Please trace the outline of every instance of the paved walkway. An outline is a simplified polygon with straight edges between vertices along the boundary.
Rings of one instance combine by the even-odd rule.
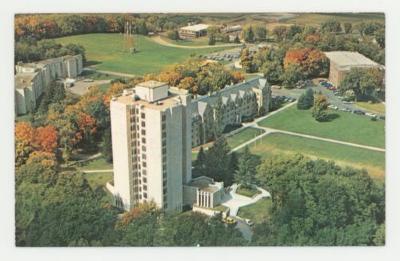
[[[75,94],[79,95],[83,95],[88,92],[89,88],[89,87],[103,84],[110,83],[110,80],[95,80],[91,82],[86,82],[83,80],[79,80],[81,81],[76,81],[72,87],[68,88],[68,90]]]
[[[202,49],[220,47],[237,47],[243,45],[241,44],[226,44],[208,45],[189,46],[175,44],[167,41],[163,39],[159,36],[155,36],[150,38],[157,43],[165,46],[178,48],[187,49]]]
[[[338,140],[328,138],[324,138],[316,136],[304,134],[289,131],[274,129],[265,127],[258,126],[258,125],[253,127],[261,129],[269,133],[281,133],[296,136],[312,139],[323,141],[340,144],[350,146],[357,147],[365,149],[377,151],[381,152],[385,152],[385,149],[377,147],[370,146],[358,144],[356,143],[346,142]]]
[[[123,77],[132,78],[137,76],[133,74],[123,73],[116,72],[103,70],[99,70],[95,69],[97,70],[95,71],[100,73],[112,75],[120,77]]]
[[[260,200],[261,199],[266,197],[270,197],[270,193],[262,188],[258,187],[257,188],[261,193],[252,198],[237,194],[236,191],[238,186],[237,184],[233,184],[229,193],[225,194],[224,201],[225,202],[221,205],[228,207],[230,210],[230,216],[232,216],[236,217],[237,214],[240,207],[242,207],[253,204]]]

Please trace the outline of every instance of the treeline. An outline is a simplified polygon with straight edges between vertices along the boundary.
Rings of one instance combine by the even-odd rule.
[[[192,58],[178,65],[171,66],[158,74],[150,74],[145,76],[142,80],[154,80],[166,82],[171,86],[175,86],[179,88],[187,90],[194,95],[205,95],[210,93],[214,93],[226,87],[225,86],[238,83],[244,81],[244,75],[237,71],[228,70],[220,63],[209,62],[196,58]]]
[[[173,15],[151,14],[63,14],[58,15],[17,15],[15,18],[15,37],[16,41],[26,38],[32,38],[38,40],[78,34],[93,33],[123,33],[127,21],[132,25],[132,32],[136,34],[141,34],[146,35],[150,32],[169,30],[175,29],[190,22],[198,23],[202,21],[199,17],[190,15]]]
[[[85,52],[85,48],[80,45],[71,43],[66,45],[59,44],[52,40],[43,40],[37,41],[33,39],[25,39],[19,41],[15,43],[15,51],[14,56],[15,64],[19,62],[32,62],[46,59],[59,57],[67,55],[74,55],[81,54],[84,62],[86,61]]]

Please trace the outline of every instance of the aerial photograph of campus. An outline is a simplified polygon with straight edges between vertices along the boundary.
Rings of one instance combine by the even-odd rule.
[[[385,13],[45,13],[16,14],[14,18],[15,168],[15,246],[21,247],[192,246],[385,246]]]

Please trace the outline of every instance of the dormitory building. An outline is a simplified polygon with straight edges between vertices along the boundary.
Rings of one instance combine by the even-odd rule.
[[[34,63],[18,63],[15,68],[16,72],[15,79],[15,111],[16,115],[27,114],[25,113],[32,112],[37,107],[37,103],[39,98],[47,87],[55,80],[67,78],[76,78],[82,71],[83,67],[82,60],[82,56],[80,55],[71,55],[39,61]]]

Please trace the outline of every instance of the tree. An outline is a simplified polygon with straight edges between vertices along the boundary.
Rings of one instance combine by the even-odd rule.
[[[244,186],[245,187],[250,187],[255,184],[255,182],[256,168],[259,163],[256,157],[250,153],[249,148],[246,146],[243,152],[239,157],[237,170],[235,173],[234,178],[235,182]]]
[[[378,30],[375,34],[375,38],[378,44],[381,48],[385,48],[385,30],[383,29]]]
[[[58,135],[57,131],[55,127],[51,125],[48,125],[44,127],[39,127],[34,131],[34,135],[32,143],[33,147],[37,150],[45,152],[52,152],[54,153],[58,145]]]
[[[365,97],[372,96],[376,96],[376,92],[384,90],[383,80],[384,76],[383,72],[378,69],[374,68],[370,69],[358,68],[352,68],[345,76],[341,82],[339,86],[341,90],[346,91],[351,90],[355,93],[356,99],[361,99]]]
[[[207,150],[206,155],[205,173],[216,181],[223,181],[226,186],[230,186],[233,182],[233,174],[230,170],[230,158],[229,154],[230,150],[229,146],[227,143],[225,138],[222,136],[217,138],[213,145]]]
[[[200,147],[200,149],[197,155],[197,157],[195,161],[193,162],[193,166],[197,174],[197,176],[201,176],[207,174],[205,173],[207,158],[206,160],[206,155],[204,151],[203,147]]]
[[[215,45],[216,43],[216,39],[214,34],[210,34],[208,37],[208,45]]]
[[[291,65],[288,65],[283,74],[281,80],[282,78],[282,85],[286,88],[290,89],[295,87],[295,86],[299,81],[304,79],[304,75],[299,65],[293,64],[289,64]]]
[[[112,145],[112,141],[111,128],[107,128],[104,132],[103,134],[101,146],[101,152],[103,156],[107,162],[111,163],[113,162]]]
[[[16,166],[20,166],[21,165],[26,161],[29,156],[29,155],[33,150],[32,142],[34,137],[34,129],[29,122],[17,122],[15,126],[15,158]]]
[[[318,50],[310,48],[301,48],[297,49],[292,49],[287,51],[285,55],[284,62],[284,68],[288,67],[290,64],[294,64],[299,65],[304,74],[308,77],[314,77],[323,75],[327,74],[328,68],[328,60],[324,53]]]
[[[347,22],[348,23],[344,23],[343,27],[344,25],[344,31],[347,35],[348,34],[352,32],[352,24]]]
[[[248,73],[249,73],[253,72],[253,68],[254,68],[252,63],[252,59],[250,55],[249,49],[248,48],[244,48],[241,53],[240,59],[241,63],[242,66],[244,70]]]
[[[283,68],[281,64],[277,61],[266,61],[262,66],[260,70],[268,80],[269,82],[273,84],[277,84],[281,82],[283,72]]]
[[[297,104],[297,108],[301,110],[305,110],[309,109],[313,106],[314,102],[314,94],[312,89],[310,88],[308,88],[299,98]]]
[[[322,23],[321,23],[320,27],[322,32],[326,32],[333,33],[341,32],[342,28],[341,27],[340,21],[339,23],[337,20],[331,19],[326,21]]]
[[[323,95],[317,95],[314,100],[314,104],[313,108],[312,115],[315,119],[316,120],[320,122],[322,121],[326,121],[328,117],[327,111],[328,105],[327,97]]]
[[[261,24],[262,25],[257,25],[254,27],[254,31],[255,39],[258,41],[262,41],[266,39],[267,35],[267,31],[266,26]]]
[[[287,35],[288,28],[286,27],[288,26],[275,26],[273,30],[273,34],[274,34],[277,41],[281,41],[285,39],[286,39]]]
[[[255,41],[255,37],[252,26],[251,25],[246,27],[243,30],[243,38],[245,42],[252,43]]]
[[[172,40],[178,40],[180,39],[179,34],[177,30],[172,30],[167,32],[167,37]]]
[[[262,224],[256,226],[252,240],[254,245],[322,245],[326,246],[341,245],[375,245],[374,241],[380,233],[379,228],[384,222],[385,211],[384,202],[384,186],[374,181],[365,170],[358,170],[346,167],[342,168],[334,163],[321,160],[311,160],[301,155],[286,156],[276,156],[268,159],[260,166],[256,177],[261,186],[269,191],[272,197],[272,206],[270,210],[269,219]]]

